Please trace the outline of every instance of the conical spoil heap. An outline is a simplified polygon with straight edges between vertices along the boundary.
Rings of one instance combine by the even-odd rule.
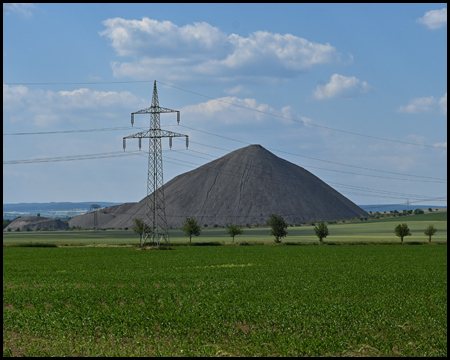
[[[366,212],[314,175],[301,167],[278,157],[259,145],[251,145],[232,152],[218,159],[189,172],[177,176],[165,185],[165,202],[167,219],[169,226],[178,227],[189,217],[195,217],[201,225],[254,224],[264,224],[272,213],[283,216],[287,223],[326,220],[339,220],[369,215]],[[99,227],[108,228],[121,228],[133,226],[132,218],[139,217],[145,219],[147,197],[137,203],[114,207],[113,218],[103,225],[99,220]],[[121,206],[127,206],[126,211],[121,211]]]

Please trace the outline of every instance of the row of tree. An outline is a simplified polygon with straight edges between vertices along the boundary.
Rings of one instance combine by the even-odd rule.
[[[277,243],[281,243],[283,237],[286,237],[288,233],[287,230],[288,225],[282,216],[272,214],[267,222],[267,224],[271,229],[270,235],[275,237],[274,241]],[[190,243],[193,236],[197,236],[201,235],[202,230],[200,225],[196,219],[192,217],[188,217],[181,227],[181,229],[189,239]],[[139,234],[142,241],[142,235],[149,233],[151,229],[142,219],[137,218],[133,219],[135,225],[133,229],[134,232]],[[323,244],[323,239],[329,235],[329,231],[327,226],[324,222],[320,222],[314,228],[315,235],[319,238],[320,243]],[[395,235],[400,237],[402,243],[405,236],[411,236],[410,230],[406,223],[400,223],[395,228]],[[234,240],[235,236],[243,234],[243,227],[236,225],[230,225],[226,227],[227,234]],[[432,237],[437,231],[436,227],[430,224],[425,230],[424,234],[428,236],[430,243]]]
[[[409,228],[406,223],[400,223],[402,224],[398,224],[395,228],[395,232],[396,236],[400,237],[401,241],[402,243],[405,236],[411,236],[411,233]],[[436,227],[430,223],[423,233],[429,237],[429,241],[430,243],[432,237],[437,231]]]

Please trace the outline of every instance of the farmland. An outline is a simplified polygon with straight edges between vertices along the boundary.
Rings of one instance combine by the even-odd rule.
[[[3,232],[3,356],[333,356],[447,356],[447,218],[437,213],[397,220],[408,224],[413,235],[405,239],[405,246],[285,246],[289,244],[313,245],[318,243],[311,226],[289,227],[282,244],[275,244],[267,228],[246,228],[233,247],[224,229],[204,229],[203,234],[192,241],[199,245],[212,243],[226,246],[181,246],[189,240],[178,230],[171,231],[172,250],[143,250],[136,246],[140,237],[131,231],[95,231]],[[396,222],[384,220],[328,225],[331,235],[324,240],[329,244],[400,244],[393,231]],[[439,230],[429,245],[423,231],[428,224],[434,224]],[[59,247],[22,247],[5,245],[37,245],[47,243]],[[125,247],[114,247],[119,244],[129,244]],[[63,244],[86,245],[78,247]]]
[[[53,248],[3,247],[3,355],[22,355],[91,356],[98,355],[203,356],[226,355],[253,356],[347,356],[360,355],[447,356],[447,262],[446,245],[424,246],[180,246],[164,251],[138,250],[134,248],[64,247]]]
[[[358,222],[342,224],[334,224],[328,225],[330,234],[325,241],[336,242],[398,242],[399,240],[394,234],[395,225],[402,222],[406,222],[411,230],[412,236],[405,238],[405,242],[411,241],[418,242],[427,242],[427,237],[423,234],[425,227],[429,224],[435,225],[438,231],[431,241],[447,241],[447,212],[442,212],[415,216]],[[111,230],[103,231],[59,231],[7,232],[3,232],[3,244],[45,243],[82,245],[93,244],[139,244],[139,236],[130,230]],[[298,243],[316,243],[317,239],[313,230],[313,226],[288,227],[288,235],[283,241]],[[236,237],[236,242],[260,242],[273,243],[269,228],[245,228],[243,235]],[[231,239],[223,228],[208,228],[202,230],[202,235],[198,237],[193,237],[193,242],[230,242]],[[171,243],[178,244],[188,242],[188,238],[178,229],[170,230]]]

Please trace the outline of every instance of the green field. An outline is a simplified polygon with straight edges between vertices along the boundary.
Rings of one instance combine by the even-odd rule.
[[[384,242],[401,241],[394,235],[394,228],[399,223],[406,222],[411,230],[412,236],[406,237],[404,242],[426,242],[427,238],[423,233],[428,224],[434,224],[438,231],[431,241],[447,241],[447,212],[442,212],[396,218],[328,225],[330,235],[324,240],[330,242]],[[139,236],[131,231],[109,230],[107,231],[61,231],[3,232],[3,244],[17,244],[34,242],[60,244],[76,244],[80,245],[91,244],[139,244]],[[288,227],[288,235],[282,242],[319,242],[313,231],[314,226]],[[236,237],[235,242],[273,242],[269,228],[244,228],[244,234]],[[193,242],[210,242],[214,241],[225,242],[231,242],[231,239],[223,228],[203,229],[203,233],[198,237],[193,237]],[[184,243],[189,241],[180,230],[170,230],[171,243]]]
[[[171,250],[140,250],[121,247],[59,247],[55,248],[3,247],[3,354],[18,356],[229,356],[447,356],[447,245],[421,246],[178,246]]]

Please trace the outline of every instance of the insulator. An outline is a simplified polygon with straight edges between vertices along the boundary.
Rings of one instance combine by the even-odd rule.
[[[131,117],[131,123],[133,127],[134,124],[134,115],[132,112]]]
[[[125,152],[126,146],[126,140],[124,137],[123,142],[123,148]]]
[[[172,137],[169,137],[169,146],[171,150],[172,147]]]
[[[142,141],[142,138],[138,138],[139,148],[139,150],[141,150],[141,146],[143,145],[141,145]]]
[[[177,111],[177,119],[178,125],[180,122],[180,113],[181,112]]]
[[[187,135],[186,137],[186,149],[188,149],[189,141],[189,139]]]

